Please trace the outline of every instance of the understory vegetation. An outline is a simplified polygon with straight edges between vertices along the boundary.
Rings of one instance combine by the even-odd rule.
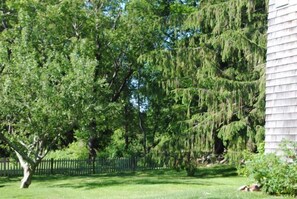
[[[297,143],[291,142],[284,142],[282,148],[281,155],[271,154],[263,154],[265,153],[253,154],[249,153],[246,157],[246,162],[244,166],[239,169],[240,173],[253,179],[258,183],[263,191],[270,194],[279,195],[285,194],[295,196],[297,196],[297,153],[296,151],[297,147]]]

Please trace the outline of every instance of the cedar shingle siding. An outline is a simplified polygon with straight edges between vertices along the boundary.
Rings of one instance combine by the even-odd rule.
[[[297,141],[297,0],[270,0],[269,6],[268,27],[267,59],[266,70],[266,127],[265,149],[266,153],[276,152],[279,144],[284,139]]]

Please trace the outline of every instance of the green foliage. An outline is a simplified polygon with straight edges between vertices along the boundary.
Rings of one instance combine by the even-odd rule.
[[[276,154],[258,154],[251,156],[250,160],[247,161],[245,167],[247,175],[248,175],[255,180],[262,186],[262,190],[270,194],[280,195],[281,194],[297,195],[297,167],[296,148],[286,147],[281,156],[277,156]],[[292,144],[296,146],[296,144]]]
[[[128,146],[126,145],[124,137],[124,131],[121,129],[119,129],[115,131],[111,138],[111,142],[110,143],[103,151],[99,151],[99,157],[111,158],[124,157],[130,157],[134,155],[135,155],[141,151],[141,144],[136,141],[138,140],[134,140],[130,142]]]
[[[202,1],[188,9],[191,4],[171,5],[183,14],[179,21],[169,20],[165,25],[169,30],[173,29],[174,33],[168,36],[166,47],[162,49],[157,49],[142,57],[141,61],[144,60],[155,66],[163,75],[163,86],[175,96],[175,106],[183,107],[183,117],[177,122],[184,122],[184,126],[177,131],[184,136],[179,141],[185,150],[204,151],[213,151],[215,142],[218,138],[224,141],[225,147],[231,150],[249,149],[255,151],[264,138],[263,134],[264,116],[264,85],[265,79],[264,68],[266,49],[266,40],[267,6],[266,2],[257,0],[253,1],[248,0],[240,1],[229,0],[227,1],[216,0],[212,1]]]
[[[0,138],[19,154],[23,163],[30,166],[32,171],[51,149],[63,147],[58,144],[66,140],[66,145],[70,142],[68,134],[75,132],[83,132],[79,136],[86,140],[91,136],[103,138],[105,146],[113,131],[120,124],[116,121],[121,117],[120,112],[123,104],[118,102],[124,90],[129,90],[128,84],[135,70],[139,67],[136,63],[137,56],[141,53],[139,49],[139,44],[145,41],[139,36],[144,29],[143,25],[139,32],[134,29],[138,36],[131,34],[133,27],[126,12],[124,12],[123,1],[119,0],[109,1],[92,1],[88,3],[80,0],[40,1],[5,0],[0,3],[0,16],[1,20],[0,29],[0,121]]]
[[[75,32],[69,32],[72,22],[69,17],[80,9],[80,5],[73,3],[72,11],[63,9],[67,2],[63,1],[58,10],[54,1],[47,4],[36,1],[15,1],[7,2],[7,6],[16,13],[17,19],[10,21],[5,30],[0,33],[1,50],[0,61],[4,65],[0,78],[0,116],[1,120],[0,129],[1,138],[15,151],[19,153],[29,164],[37,164],[43,158],[56,142],[76,126],[85,127],[93,110],[101,111],[101,105],[98,100],[94,101],[93,89],[98,87],[98,94],[104,95],[105,78],[97,78],[94,82],[94,75],[97,61],[93,55],[93,43],[90,39],[75,37]]]
[[[64,149],[49,152],[49,153],[46,158],[49,159],[53,158],[54,159],[84,159],[84,160],[88,158],[88,153],[87,144],[84,142],[80,140],[70,144],[67,148],[62,148]]]
[[[106,157],[119,157],[137,154],[147,155],[161,162],[168,162],[176,168],[187,168],[191,174],[195,169],[194,161],[203,153],[215,153],[218,141],[224,142],[224,148],[235,151],[246,149],[253,151],[258,150],[264,138],[264,87],[265,80],[264,70],[266,38],[267,2],[258,0],[216,0],[206,1],[184,0],[129,0],[94,0],[90,1],[72,0],[51,1],[29,0],[3,0],[0,4],[0,82],[0,138],[10,143],[10,147],[23,152],[22,156],[41,159],[53,148],[62,149],[54,153],[58,156],[81,156],[75,152],[78,142],[63,150],[59,143],[65,142],[69,144],[69,132],[74,132],[76,138],[86,141],[91,137],[100,138],[100,155]]]
[[[219,141],[223,141],[224,147],[232,152],[242,150],[257,151],[264,139],[264,117],[265,79],[264,68],[266,47],[267,1],[251,0],[238,1],[230,0],[225,1],[214,0],[212,1],[202,1],[197,4],[192,1],[175,1],[163,3],[164,7],[163,19],[160,26],[164,44],[153,50],[140,56],[138,60],[150,66],[164,77],[159,80],[168,97],[175,100],[167,104],[171,121],[159,144],[156,148],[171,154],[169,159],[176,166],[186,165],[191,168],[190,159],[197,159],[196,155],[204,152],[213,153],[217,151],[216,145]],[[240,154],[237,160],[244,155]],[[184,154],[190,154],[189,158]]]

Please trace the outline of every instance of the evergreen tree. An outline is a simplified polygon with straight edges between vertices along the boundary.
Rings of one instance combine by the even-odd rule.
[[[225,147],[230,150],[247,149],[254,151],[259,143],[263,141],[264,133],[264,70],[266,47],[267,2],[256,0],[245,0],[241,1],[231,0],[214,0],[210,1],[201,1],[193,7],[190,1],[176,2],[171,4],[171,19],[167,27],[168,31],[173,29],[172,39],[166,39],[171,43],[166,48],[157,50],[142,58],[154,66],[163,73],[165,86],[169,91],[175,94],[176,104],[186,108],[183,120],[187,126],[180,134],[184,135],[177,141],[181,144],[174,144],[192,155],[196,152],[203,151],[216,152],[216,147],[221,138]],[[180,17],[186,15],[182,24],[174,20],[176,10],[183,11],[183,15],[178,13]]]
[[[199,98],[197,102],[200,107],[205,107],[206,111],[196,114],[191,117],[191,123],[196,122],[198,131],[206,130],[212,134],[209,141],[213,142],[216,135],[223,140],[227,148],[236,150],[247,148],[251,150],[255,150],[257,144],[263,141],[264,135],[264,83],[265,79],[264,74],[264,68],[266,49],[266,38],[267,10],[265,1],[231,1],[215,1],[201,2],[200,9],[190,17],[186,23],[187,28],[199,27],[199,32],[194,40],[199,39],[197,54],[197,58],[200,62],[197,70],[195,79],[197,84],[198,92],[196,93]],[[189,39],[189,45],[195,44],[195,41]]]

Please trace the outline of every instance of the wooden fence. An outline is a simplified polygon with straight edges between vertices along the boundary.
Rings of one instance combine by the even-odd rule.
[[[52,175],[56,174],[73,175],[84,175],[91,174],[110,173],[128,171],[146,170],[147,169],[151,170],[164,168],[163,166],[152,161],[149,161],[145,158],[140,158],[133,157],[129,158],[121,158],[107,159],[99,158],[94,161],[84,160],[76,160],[64,159],[54,160],[56,159],[43,160],[39,165],[36,170],[35,175]],[[19,176],[23,175],[23,171],[21,167],[19,162],[6,158],[2,158],[0,161],[0,176]]]

